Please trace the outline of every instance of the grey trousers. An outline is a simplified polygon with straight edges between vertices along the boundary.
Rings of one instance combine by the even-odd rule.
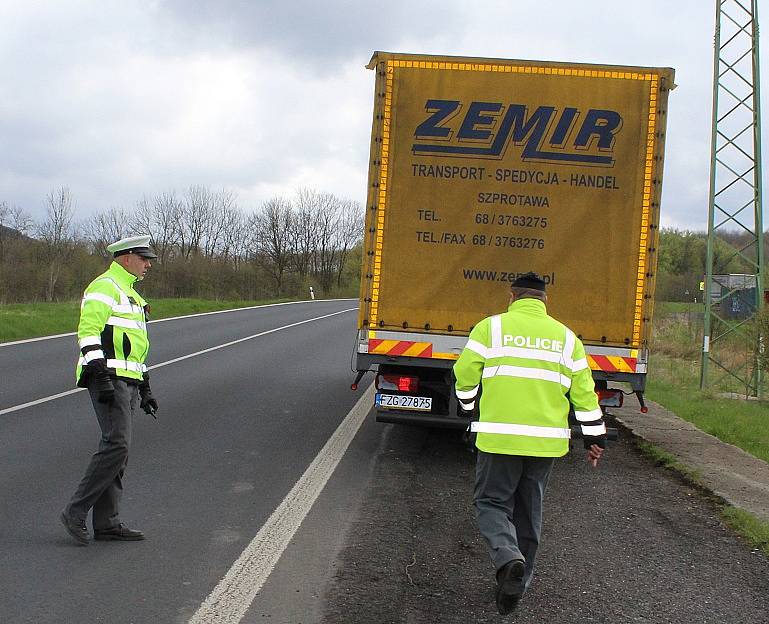
[[[524,589],[528,589],[532,579],[535,559],[540,539],[542,519],[542,505],[545,491],[555,458],[530,457],[487,453],[478,450],[474,502],[478,527],[485,541],[494,566],[498,570],[510,561],[516,559],[525,559]]]
[[[103,530],[119,526],[119,505],[123,489],[122,481],[128,458],[131,441],[133,412],[137,404],[138,387],[117,379],[113,381],[115,390],[114,401],[111,405],[98,402],[96,393],[90,386],[88,388],[101,431],[99,444],[74,495],[65,509],[65,513],[75,520],[84,521],[90,509],[94,509],[92,520],[94,530]]]

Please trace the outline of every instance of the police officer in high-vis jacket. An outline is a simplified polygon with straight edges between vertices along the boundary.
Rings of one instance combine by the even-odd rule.
[[[123,487],[122,481],[130,447],[133,414],[138,406],[153,417],[159,405],[151,393],[145,360],[150,349],[146,327],[148,308],[146,302],[134,288],[135,283],[143,279],[153,259],[158,258],[149,247],[150,236],[136,236],[119,240],[106,248],[115,256],[109,268],[90,283],[84,292],[77,335],[80,353],[76,374],[77,385],[88,389],[102,434],[98,447],[74,495],[61,513],[60,519],[68,533],[80,544],[87,544],[90,539],[85,520],[91,508],[95,540],[143,540],[143,532],[126,527],[120,520],[119,505]]]
[[[472,330],[465,348],[455,364],[456,393],[461,409],[471,413],[479,396],[479,419],[471,425],[478,451],[474,500],[477,522],[497,572],[496,603],[501,615],[512,611],[531,582],[541,529],[543,496],[555,458],[565,455],[569,449],[570,429],[568,419],[570,404],[581,426],[588,460],[595,468],[605,448],[606,429],[582,343],[571,330],[548,315],[546,309],[545,282],[535,273],[527,273],[513,281],[508,312],[482,319]]]

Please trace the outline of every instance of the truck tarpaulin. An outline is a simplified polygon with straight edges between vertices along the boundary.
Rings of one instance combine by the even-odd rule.
[[[668,92],[673,86],[673,69],[375,53],[369,65],[377,74],[367,213],[367,258],[364,262],[360,326],[385,330],[464,335],[483,317],[506,309],[510,282],[523,272],[536,271],[548,281],[549,312],[574,330],[585,342],[639,348],[643,343],[651,312]]]

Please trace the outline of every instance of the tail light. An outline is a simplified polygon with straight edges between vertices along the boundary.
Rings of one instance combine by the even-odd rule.
[[[602,389],[596,391],[599,401],[599,405],[606,407],[622,407],[624,394],[622,390],[614,389]]]
[[[376,379],[376,388],[382,390],[387,390],[403,392],[417,392],[419,385],[419,379],[415,376],[384,374],[379,374]]]

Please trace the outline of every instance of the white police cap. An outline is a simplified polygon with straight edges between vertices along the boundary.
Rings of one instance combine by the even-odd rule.
[[[157,255],[153,252],[149,246],[151,236],[147,235],[138,236],[123,238],[107,246],[107,250],[112,253],[114,257],[126,254],[133,253],[142,257],[152,259],[157,258]]]

